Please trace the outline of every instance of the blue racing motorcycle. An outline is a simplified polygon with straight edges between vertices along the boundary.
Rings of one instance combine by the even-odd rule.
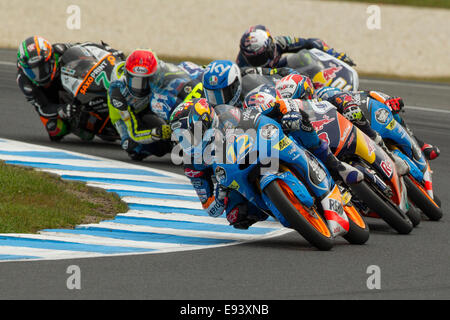
[[[352,203],[350,192],[335,183],[322,163],[303,147],[297,144],[291,136],[285,134],[277,122],[251,108],[243,110],[228,106],[222,105],[214,108],[225,125],[230,118],[230,122],[238,123],[237,129],[229,125],[224,135],[221,150],[216,150],[213,166],[217,182],[225,187],[235,190],[263,211],[276,219],[284,226],[294,229],[319,250],[330,250],[333,246],[335,236],[342,236],[349,242],[355,244],[364,244],[369,239],[369,227]]]
[[[419,208],[431,220],[440,220],[443,214],[440,206],[440,202],[433,191],[432,184],[432,172],[428,162],[420,148],[416,140],[409,130],[397,122],[389,107],[382,103],[367,96],[366,104],[362,104],[367,107],[368,119],[370,119],[371,127],[380,134],[388,148],[394,153],[407,162],[410,168],[410,172],[404,179],[408,194],[409,200]]]

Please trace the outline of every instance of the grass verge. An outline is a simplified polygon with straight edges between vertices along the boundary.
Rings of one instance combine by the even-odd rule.
[[[42,229],[55,228],[72,228],[76,225],[84,223],[95,223],[107,219],[113,218],[115,214],[128,211],[128,207],[125,202],[121,201],[117,194],[109,193],[102,189],[90,187],[81,182],[64,181],[57,175],[35,170],[30,168],[8,165],[0,160],[0,233],[34,233]]]
[[[401,5],[406,6],[428,7],[433,8],[439,8],[450,9],[450,0],[343,0],[349,2],[360,2],[364,3],[383,4]],[[324,0],[327,1],[339,1],[337,0]]]

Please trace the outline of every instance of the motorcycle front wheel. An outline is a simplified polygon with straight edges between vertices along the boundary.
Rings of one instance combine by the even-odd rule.
[[[268,184],[264,191],[265,193],[278,210],[286,219],[292,228],[294,229],[301,235],[311,244],[320,250],[326,251],[331,250],[334,244],[333,237],[324,218],[317,212],[315,208],[307,208],[302,204],[288,185],[282,180],[276,179]]]

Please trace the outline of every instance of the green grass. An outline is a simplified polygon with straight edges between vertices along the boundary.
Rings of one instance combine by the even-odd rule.
[[[345,0],[343,1],[352,2],[372,3],[375,4],[391,4],[396,5],[413,6],[424,7],[439,8],[443,8],[450,9],[450,0]],[[337,0],[325,0],[328,1],[339,1]]]
[[[115,214],[128,211],[127,205],[121,201],[117,194],[109,193],[102,189],[88,187],[84,183],[65,181],[55,175],[23,167],[7,165],[0,161],[0,233],[34,233],[40,230],[50,228],[73,228],[76,224],[87,223],[95,223],[105,219],[112,219]]]

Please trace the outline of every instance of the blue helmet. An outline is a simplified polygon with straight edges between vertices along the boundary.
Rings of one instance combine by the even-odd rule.
[[[327,100],[332,97],[342,92],[342,90],[336,87],[323,87],[316,91],[316,98],[323,100]]]
[[[207,66],[202,79],[204,89],[206,97],[210,105],[214,106],[222,104],[236,105],[239,101],[242,89],[242,82],[240,69],[234,62],[226,60],[215,60]]]

